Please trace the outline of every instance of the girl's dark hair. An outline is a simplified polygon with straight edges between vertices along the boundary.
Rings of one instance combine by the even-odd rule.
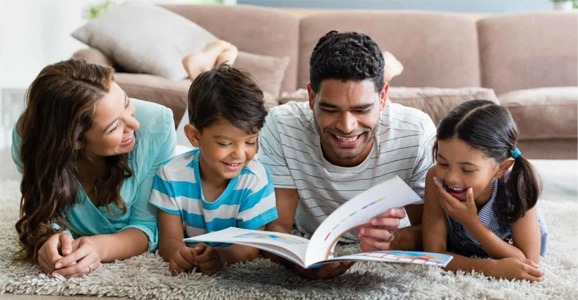
[[[438,148],[437,141],[444,140],[456,137],[463,141],[472,147],[481,151],[488,157],[499,163],[512,156],[512,152],[516,147],[518,132],[516,125],[507,109],[487,100],[473,100],[461,104],[453,109],[440,123],[437,129],[437,135],[433,150],[434,160],[437,156]],[[536,203],[541,191],[541,180],[527,159],[520,155],[515,160],[512,170],[505,183],[506,197],[498,197],[501,201],[495,201],[494,210],[501,222],[511,224],[523,216],[527,210],[531,209]]]
[[[79,177],[77,163],[79,158],[84,157],[84,150],[77,147],[79,143],[86,144],[84,135],[92,126],[94,110],[97,102],[109,91],[114,71],[111,67],[88,63],[78,60],[68,60],[44,67],[26,92],[26,108],[17,123],[16,129],[21,138],[19,157],[22,164],[20,218],[15,227],[19,236],[20,251],[16,253],[15,258],[21,260],[36,260],[38,250],[48,237],[67,228],[64,212],[78,202],[78,193]],[[126,213],[126,207],[120,195],[120,190],[123,180],[133,175],[127,163],[127,155],[105,157],[107,171],[103,178],[96,183],[96,189],[102,202],[96,204],[108,207],[112,203]]]
[[[374,83],[376,92],[379,93],[384,85],[384,60],[383,55],[378,46],[370,37],[364,34],[353,32],[340,33],[336,31],[331,31],[320,38],[313,51],[310,61],[310,77],[311,87],[314,93],[319,92],[320,86],[322,81],[328,79],[336,79],[346,81],[351,80],[362,81],[360,80],[371,79]]]
[[[264,104],[264,97],[262,92],[250,74],[239,70],[226,64],[223,64],[213,69],[202,73],[194,80],[190,87],[188,95],[188,103],[189,123],[193,125],[200,131],[209,126],[219,119],[225,119],[237,128],[244,131],[249,134],[256,134],[263,127],[267,113]]]

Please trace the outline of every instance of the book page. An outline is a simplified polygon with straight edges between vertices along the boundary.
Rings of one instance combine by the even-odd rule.
[[[430,265],[441,267],[446,267],[449,262],[454,258],[450,255],[438,253],[411,251],[386,250],[384,251],[378,251],[362,253],[337,257],[324,261],[324,263],[328,263],[338,261],[376,261],[400,263],[406,263]]]
[[[245,229],[230,227],[229,228],[193,237],[185,238],[183,242],[214,242],[240,244],[258,248],[284,257],[303,266],[304,264],[305,253],[310,240],[289,234],[275,232]]]
[[[326,260],[332,257],[331,251],[335,244],[344,233],[356,227],[366,223],[372,218],[378,215],[386,212],[389,208],[396,207],[403,207],[407,205],[421,202],[421,199],[406,183],[396,176],[381,183],[359,194],[342,205],[337,209],[323,221],[314,233],[309,243],[305,260],[306,265],[312,265],[319,261]]]

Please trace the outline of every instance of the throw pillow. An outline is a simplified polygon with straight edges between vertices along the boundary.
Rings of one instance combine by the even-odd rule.
[[[239,51],[237,58],[234,63],[234,67],[245,71],[251,74],[255,79],[258,85],[264,93],[265,103],[265,107],[268,109],[279,104],[277,100],[285,73],[290,61],[289,57],[280,58],[255,54]]]
[[[447,88],[419,88],[389,87],[388,99],[392,102],[419,109],[428,114],[436,125],[447,115],[451,109],[460,104],[467,101],[477,99],[484,99],[492,101],[496,103],[500,103],[492,89],[474,87],[453,89]],[[300,89],[291,93],[283,93],[278,100],[280,104],[284,104],[290,101],[308,101],[308,97],[306,89]]]
[[[98,49],[128,72],[152,74],[175,80],[186,78],[187,74],[181,63],[182,58],[186,55],[201,51],[207,43],[219,39],[209,32],[184,17],[163,8],[150,4],[131,2],[127,2],[121,5],[112,7],[96,19],[89,22],[72,33],[73,37],[90,46]]]

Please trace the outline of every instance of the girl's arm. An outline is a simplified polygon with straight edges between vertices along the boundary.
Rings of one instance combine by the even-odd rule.
[[[434,167],[429,169],[426,175],[425,191],[422,224],[422,238],[424,251],[443,253],[446,252],[447,246],[447,239],[448,225],[445,213],[440,204],[438,191],[433,179],[435,175]]]
[[[514,245],[522,251],[526,258],[530,259],[538,264],[539,260],[541,247],[541,240],[539,223],[538,218],[537,207],[535,206],[524,213],[524,216],[519,219],[512,224],[512,236],[514,243]]]
[[[523,279],[533,281],[538,281],[542,280],[543,274],[532,261],[518,258],[509,258],[500,260],[471,258],[451,253],[447,251],[447,234],[449,227],[447,223],[446,214],[440,204],[441,196],[437,187],[432,178],[436,175],[433,168],[428,171],[426,177],[425,198],[422,227],[423,241],[424,251],[448,254],[453,256],[452,260],[445,269],[454,272],[460,270],[467,272],[475,271],[480,272],[487,276],[492,276],[497,278],[516,279]]]
[[[477,210],[472,189],[470,187],[466,192],[466,201],[464,202],[455,198],[447,192],[445,190],[438,181],[434,177],[433,184],[435,184],[441,209],[456,221],[460,223],[478,242],[490,257],[497,259],[511,257],[515,257],[523,259],[527,258],[522,250],[504,241],[483,224],[477,215]]]

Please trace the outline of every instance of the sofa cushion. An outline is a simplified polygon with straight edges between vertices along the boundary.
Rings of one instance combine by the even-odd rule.
[[[520,90],[503,94],[498,97],[503,105],[508,108],[517,124],[520,132],[520,140],[529,139],[564,139],[571,138],[576,139],[578,133],[577,124],[578,120],[577,116],[578,102],[578,87],[552,87],[548,88],[543,88]]]
[[[481,19],[477,24],[479,39],[482,86],[494,89],[498,95],[512,91],[542,87],[578,86],[578,79],[576,69],[578,62],[577,56],[578,46],[578,16],[575,12],[542,12],[518,14],[497,15]]]
[[[214,35],[187,19],[166,9],[150,4],[128,2],[123,5],[112,7],[96,19],[89,22],[72,33],[72,36],[90,46],[98,49],[128,72],[152,74],[175,80],[186,78],[187,74],[181,63],[182,58],[188,54],[201,51],[207,43],[217,39]]]
[[[419,109],[425,112],[432,118],[433,122],[437,125],[441,119],[447,115],[451,109],[460,104],[467,101],[477,99],[484,99],[492,101],[496,103],[500,103],[492,89],[480,88],[476,87],[452,89],[428,88],[389,87],[388,99],[392,102]],[[291,93],[283,93],[278,100],[281,105],[291,101],[308,101],[308,95],[306,89],[300,89]]]
[[[279,95],[281,84],[284,78],[285,72],[290,61],[289,57],[281,58],[255,54],[240,51],[237,58],[234,63],[234,67],[249,72],[255,79],[259,87],[266,93],[271,95],[265,98],[266,102],[265,105],[267,109],[279,104],[276,99]]]
[[[456,106],[464,102],[476,99],[483,99],[492,101],[499,104],[499,101],[492,89],[473,87],[452,89],[430,88],[420,88],[390,87],[388,97],[392,102],[419,109],[427,113],[436,125]]]
[[[377,10],[365,11],[347,11],[320,13],[302,18],[300,29],[298,87],[304,87],[309,80],[309,62],[313,49],[320,38],[332,29],[341,32],[357,31],[368,35],[384,50],[390,51],[403,64],[404,72],[391,81],[393,86],[454,88],[473,86],[481,86],[480,75],[480,68],[476,22],[471,18],[455,14],[435,12],[403,11],[381,11]]]

